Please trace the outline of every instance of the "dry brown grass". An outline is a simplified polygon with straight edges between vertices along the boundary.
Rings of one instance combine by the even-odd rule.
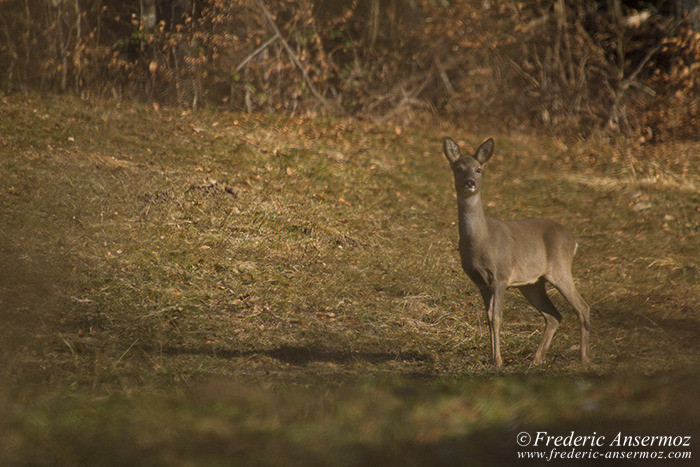
[[[687,144],[670,163],[666,148],[642,145],[630,160],[624,142],[575,144],[523,135],[495,135],[498,150],[485,175],[487,212],[501,219],[543,215],[568,225],[581,243],[574,272],[580,291],[592,306],[592,367],[583,371],[577,362],[578,324],[565,304],[565,317],[544,367],[529,368],[542,328],[541,318],[515,293],[508,293],[503,331],[505,369],[498,373],[488,365],[488,335],[476,291],[460,270],[456,250],[455,209],[449,170],[440,152],[441,133],[422,129],[388,129],[344,121],[206,112],[193,113],[57,99],[5,96],[0,109],[0,295],[2,302],[0,389],[6,408],[0,450],[31,463],[26,450],[34,438],[51,453],[49,439],[66,447],[52,458],[62,463],[101,457],[94,446],[109,439],[107,450],[122,451],[132,443],[128,428],[146,434],[173,423],[188,427],[156,434],[136,450],[162,463],[184,454],[178,443],[219,433],[212,451],[226,459],[226,440],[242,440],[236,452],[252,463],[267,442],[281,453],[291,445],[296,459],[333,460],[332,446],[353,450],[332,433],[352,426],[350,442],[365,446],[364,454],[415,443],[449,443],[490,432],[510,433],[509,423],[583,423],[578,405],[588,396],[604,401],[589,414],[610,423],[617,417],[638,421],[670,416],[666,379],[684,389],[692,385],[697,371],[699,343],[697,144]],[[189,393],[217,377],[225,381],[205,403]],[[97,427],[123,411],[114,428],[96,429],[95,439],[78,435],[82,425]],[[678,391],[672,397],[697,410],[696,397]],[[486,137],[449,131],[469,146]],[[306,412],[326,435],[297,420]],[[607,408],[625,403],[619,414],[606,415]],[[474,396],[492,408],[467,403]],[[244,390],[239,403],[227,398]],[[206,450],[196,450],[193,458],[204,459]],[[310,445],[325,438],[328,448]],[[286,410],[277,419],[267,411]],[[634,414],[645,405],[651,412]]]

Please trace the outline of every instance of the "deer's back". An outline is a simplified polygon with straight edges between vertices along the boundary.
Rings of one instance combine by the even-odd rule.
[[[515,286],[533,283],[553,270],[562,268],[570,270],[576,246],[575,238],[568,229],[556,222],[544,219],[529,219],[514,221],[503,221],[487,218],[489,236],[489,247],[481,250],[488,252],[479,255],[480,269],[488,268],[494,277],[505,282],[510,286]]]

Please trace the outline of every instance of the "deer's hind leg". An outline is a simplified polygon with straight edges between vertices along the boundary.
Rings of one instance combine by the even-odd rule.
[[[525,297],[536,309],[540,311],[545,321],[545,329],[542,341],[535,355],[533,362],[534,365],[541,364],[544,360],[552,339],[561,321],[562,316],[547,296],[545,288],[545,281],[541,279],[536,282],[537,283],[525,285],[518,287],[521,292]]]
[[[590,308],[580,295],[575,287],[573,279],[570,273],[562,273],[557,276],[556,281],[550,281],[564,297],[574,308],[579,318],[581,329],[581,361],[584,365],[590,363],[589,350],[590,316]]]

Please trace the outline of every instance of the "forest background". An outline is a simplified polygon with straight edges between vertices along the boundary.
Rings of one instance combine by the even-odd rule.
[[[646,142],[668,138],[697,138],[698,94],[700,83],[700,34],[697,3],[689,0],[532,0],[528,1],[368,0],[164,0],[3,0],[0,24],[0,89],[43,89],[47,90],[188,107],[211,105],[251,112],[261,110],[291,114],[313,109],[328,113],[384,121],[430,120],[435,114],[448,119],[516,128],[533,128],[584,136],[602,130],[635,135]]]

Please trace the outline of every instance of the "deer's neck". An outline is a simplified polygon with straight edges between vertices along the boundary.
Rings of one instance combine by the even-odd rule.
[[[460,242],[472,244],[486,239],[488,234],[486,217],[483,211],[480,194],[476,194],[467,198],[458,198],[458,208],[459,228]]]

